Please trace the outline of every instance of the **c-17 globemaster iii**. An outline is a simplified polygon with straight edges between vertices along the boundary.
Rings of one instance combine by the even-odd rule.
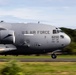
[[[37,54],[41,54],[45,53],[52,52],[51,56],[53,59],[57,57],[55,53],[56,52],[59,50],[60,50],[70,44],[71,40],[69,36],[63,32],[62,31],[62,30],[57,27],[56,27],[49,25],[37,23],[25,23],[27,24],[23,23],[11,23],[1,22],[0,25],[0,54],[3,55],[22,55]]]

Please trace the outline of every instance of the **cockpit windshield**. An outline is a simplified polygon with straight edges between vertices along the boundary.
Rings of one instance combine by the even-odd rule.
[[[54,31],[53,29],[53,34],[58,34],[56,33],[64,32],[60,29],[55,29]]]
[[[59,32],[64,32],[61,30],[59,30]]]
[[[59,27],[57,30],[58,33],[63,32]]]

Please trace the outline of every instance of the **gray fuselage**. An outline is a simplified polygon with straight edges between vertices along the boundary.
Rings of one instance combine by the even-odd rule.
[[[18,51],[23,54],[27,54],[40,53],[45,53],[60,49],[61,49],[67,46],[68,44],[69,46],[70,41],[71,41],[68,35],[62,32],[61,29],[58,28],[53,26],[44,24],[30,23],[25,24],[23,23],[8,23],[2,22],[4,23],[0,23],[0,28],[5,28],[3,29],[10,31],[8,30],[12,30],[9,32],[13,33],[11,31],[15,32],[14,33],[13,38],[14,42],[13,43],[9,43],[15,46],[16,48],[16,50],[10,50],[2,52],[3,53],[13,52],[11,53],[15,52],[18,53]],[[1,29],[2,33],[4,30]],[[0,44],[5,44],[3,43],[2,43]],[[9,45],[10,44],[6,43],[7,44]],[[9,37],[11,36],[10,34]]]

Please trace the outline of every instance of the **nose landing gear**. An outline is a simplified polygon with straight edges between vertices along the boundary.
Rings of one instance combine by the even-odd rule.
[[[52,59],[56,59],[57,57],[57,55],[53,53],[54,54],[51,54]]]
[[[53,51],[51,55],[52,59],[56,59],[57,57],[58,56],[54,53],[61,51],[62,50],[55,50],[57,51]]]

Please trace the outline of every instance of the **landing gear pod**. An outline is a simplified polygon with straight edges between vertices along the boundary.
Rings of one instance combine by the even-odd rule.
[[[14,44],[15,42],[15,38],[14,31],[10,30],[1,30],[0,33],[0,44]]]

